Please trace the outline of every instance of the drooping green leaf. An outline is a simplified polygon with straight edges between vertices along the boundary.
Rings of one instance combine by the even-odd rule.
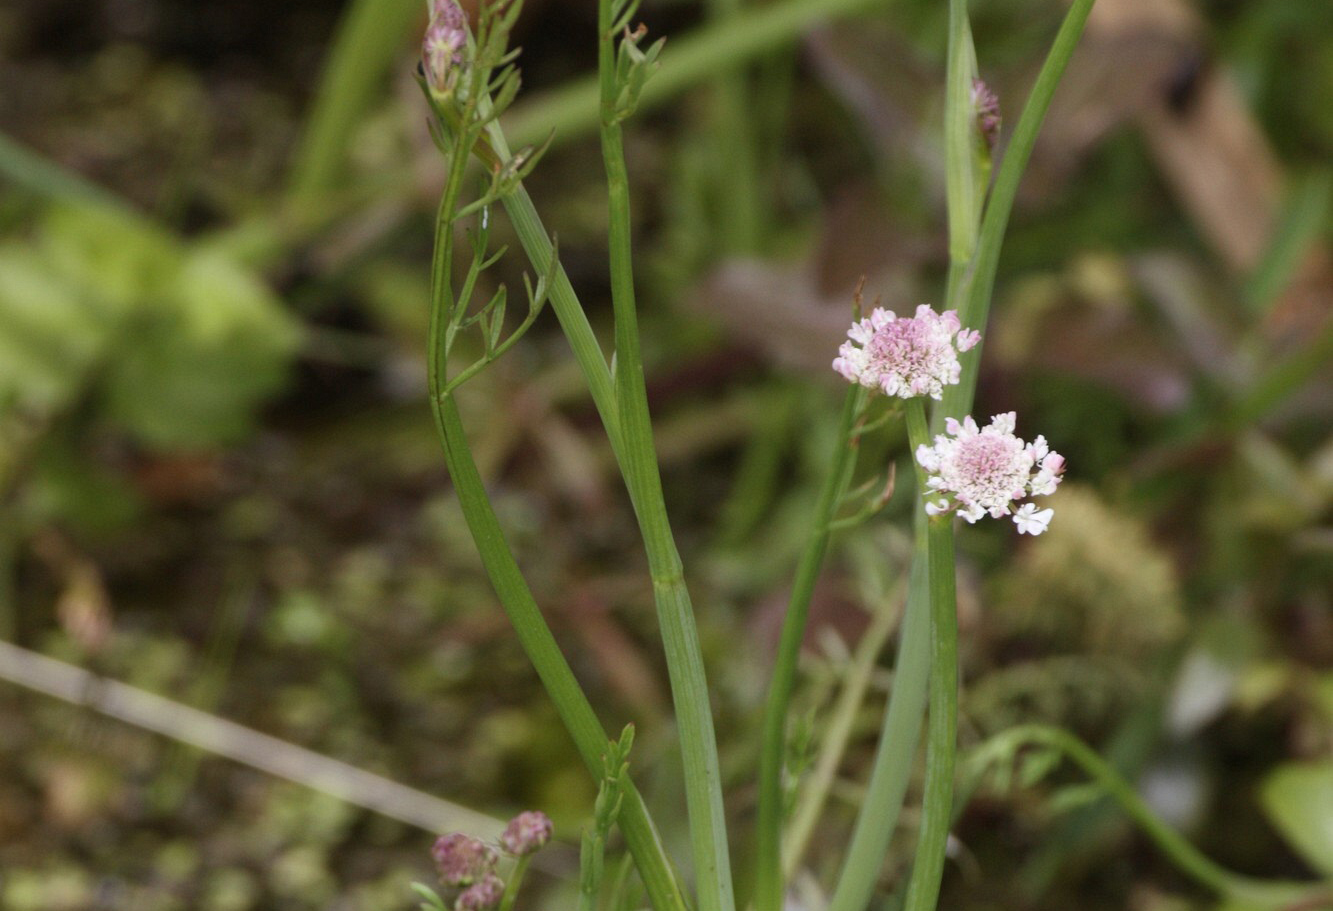
[[[1317,762],[1287,764],[1276,769],[1262,783],[1260,793],[1261,802],[1270,820],[1292,847],[1306,859],[1315,870],[1333,877],[1333,761]]]

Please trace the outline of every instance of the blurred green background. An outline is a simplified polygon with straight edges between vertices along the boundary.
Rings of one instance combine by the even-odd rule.
[[[430,880],[430,827],[484,824],[528,807],[550,813],[559,839],[574,845],[595,793],[495,602],[457,508],[426,407],[424,346],[431,225],[443,171],[413,76],[421,1],[16,0],[0,10],[0,653],[0,909],[407,909],[411,879]],[[1333,876],[1333,267],[1329,254],[1333,105],[1333,18],[1322,0],[1100,0],[1034,153],[1005,248],[976,409],[1019,412],[1019,434],[1044,433],[1071,465],[1049,535],[1019,541],[1007,525],[964,527],[959,538],[964,747],[1021,720],[1067,725],[1109,756],[1163,814],[1221,862],[1254,876]],[[656,93],[628,130],[644,346],[665,482],[708,654],[739,876],[745,881],[759,708],[787,587],[834,430],[840,381],[829,369],[857,278],[898,311],[940,298],[945,259],[941,120],[945,3],[928,1],[645,2],[641,17],[668,40]],[[479,462],[534,592],[609,728],[637,722],[636,773],[680,857],[684,828],[666,682],[636,526],[558,327],[546,319],[461,395]],[[1101,802],[1066,811],[1048,798],[1078,777],[1063,771],[1035,789],[981,789],[961,819],[942,906],[959,909],[1182,909],[1214,906]],[[517,32],[526,84],[508,127],[520,142],[558,138],[529,185],[595,326],[608,327],[604,189],[586,82],[595,59],[593,3],[529,0]],[[879,519],[839,538],[815,600],[792,758],[811,761],[863,635],[888,636],[910,547],[903,489]],[[972,4],[979,63],[1012,123],[1064,10],[1055,0],[980,0]],[[826,887],[837,870],[891,678],[887,648],[872,669],[804,868]],[[384,798],[384,786],[209,720],[229,720],[452,803]],[[555,849],[522,901],[534,907],[568,903],[571,853]],[[168,698],[123,710],[75,667]],[[861,447],[866,480],[904,456],[899,429]],[[912,814],[883,870],[887,897],[911,858]],[[758,28],[773,8],[804,10],[790,41]],[[298,784],[256,769],[280,757]],[[513,257],[497,268],[511,287],[522,278]]]

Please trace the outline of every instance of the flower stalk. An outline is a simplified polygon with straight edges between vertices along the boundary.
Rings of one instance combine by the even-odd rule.
[[[544,619],[508,545],[472,456],[448,376],[450,344],[465,318],[468,299],[454,293],[452,284],[455,224],[462,209],[461,192],[469,154],[484,150],[503,159],[492,174],[506,174],[505,164],[514,160],[502,142],[483,142],[484,135],[495,141],[494,107],[489,103],[490,70],[485,61],[471,60],[465,97],[460,101],[456,82],[447,98],[433,101],[441,145],[448,159],[448,172],[436,222],[429,337],[428,378],[432,411],[463,514],[495,591],[523,646],[589,770],[600,779],[607,736]],[[642,798],[631,782],[626,785],[618,820],[653,907],[659,911],[684,911],[688,906]],[[548,275],[557,307],[568,319],[572,290],[554,259],[554,251],[543,230],[540,238],[547,243],[540,274]],[[509,169],[515,178],[504,186],[493,186],[494,196],[508,207],[530,202],[521,189],[521,169]],[[507,57],[502,45],[479,39],[469,50],[490,47],[492,64]],[[610,391],[604,363],[598,354],[604,385],[591,384],[604,402]],[[619,434],[614,423],[608,429],[614,448],[619,446]],[[516,9],[511,5],[503,15],[511,21]],[[592,360],[585,344],[582,362]],[[581,326],[592,336],[584,318]]]
[[[782,777],[786,750],[787,716],[794,687],[797,663],[814,589],[828,547],[834,515],[847,492],[855,466],[856,447],[853,434],[856,418],[866,398],[863,390],[854,386],[845,394],[835,452],[818,499],[810,535],[797,568],[782,629],[763,718],[755,847],[756,859],[754,898],[755,911],[780,911],[785,887],[781,860],[783,821]]]
[[[952,516],[946,513],[926,518],[930,616],[930,670],[927,754],[921,827],[904,911],[933,911],[939,894],[948,835],[952,817],[957,722],[958,678],[956,601]],[[907,402],[907,422],[909,437],[914,449],[927,444],[929,437],[924,405],[919,398]],[[917,473],[920,492],[925,495],[926,475],[918,462]]]
[[[701,911],[733,911],[734,899],[716,739],[698,633],[680,559],[667,516],[655,450],[638,332],[632,259],[629,183],[624,156],[622,122],[633,111],[662,43],[639,49],[643,31],[629,31],[635,4],[621,0],[600,0],[598,16],[601,142],[608,187],[610,223],[609,241],[616,350],[612,380],[622,442],[618,455],[645,544],[679,732],[698,901]]]

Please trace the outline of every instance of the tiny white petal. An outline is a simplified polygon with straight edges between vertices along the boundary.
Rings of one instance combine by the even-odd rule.
[[[1047,528],[1053,516],[1053,509],[1049,508],[1038,511],[1035,504],[1028,503],[1023,506],[1014,514],[1013,519],[1020,534],[1024,533],[1036,536],[1042,534]]]

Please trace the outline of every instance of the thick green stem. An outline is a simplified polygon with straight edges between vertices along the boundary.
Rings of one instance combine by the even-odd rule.
[[[763,720],[759,774],[754,901],[756,911],[780,911],[785,887],[781,861],[783,817],[782,774],[786,750],[786,722],[812,595],[830,540],[830,525],[849,485],[855,466],[856,447],[852,438],[856,416],[865,397],[863,387],[853,386],[845,396],[833,461],[828,469],[811,524],[811,533],[797,568],[781,634]]]
[[[934,911],[941,882],[947,839],[952,817],[958,698],[957,625],[952,517],[951,513],[927,518],[927,551],[931,612],[931,660],[929,718],[922,823],[904,911]],[[924,407],[919,398],[907,402],[907,422],[912,449],[930,442]],[[919,489],[924,498],[924,473],[918,468]]]
[[[687,807],[695,867],[698,900],[701,911],[733,911],[734,901],[717,746],[703,660],[693,610],[667,515],[653,438],[639,338],[633,276],[629,188],[617,100],[621,90],[617,81],[611,0],[601,0],[599,7],[599,75],[601,83],[602,148],[609,193],[609,243],[616,349],[613,381],[621,445],[617,454],[632,499],[647,554],[675,709],[683,763]]]

